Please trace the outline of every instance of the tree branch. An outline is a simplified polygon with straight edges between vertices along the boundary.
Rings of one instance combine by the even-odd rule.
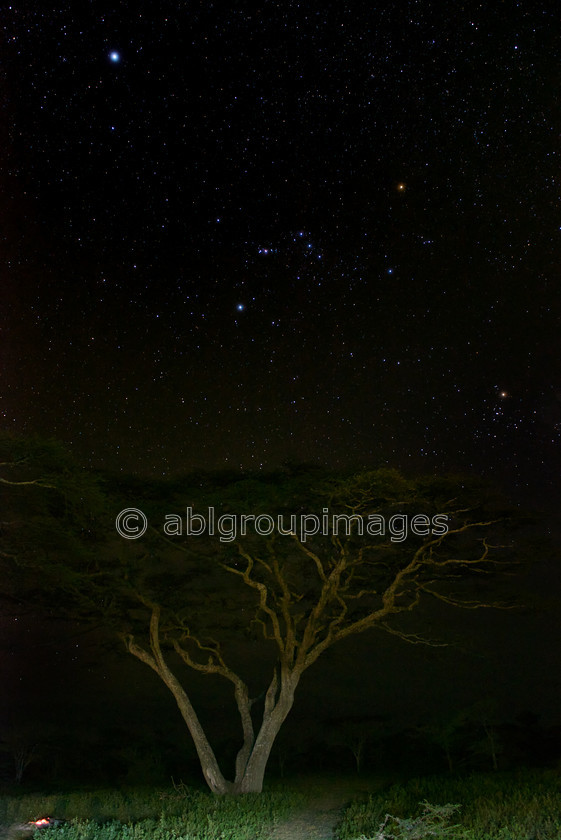
[[[273,631],[273,638],[283,658],[285,654],[285,642],[281,630],[278,614],[268,603],[269,590],[265,584],[252,578],[251,575],[254,565],[254,559],[238,544],[238,550],[240,554],[247,562],[246,570],[242,571],[226,564],[221,564],[225,570],[233,574],[240,576],[248,586],[259,592],[259,610],[266,614],[271,620]]]
[[[26,486],[33,485],[44,488],[52,489],[56,489],[56,486],[48,483],[43,479],[39,479],[23,481],[13,481],[0,477],[0,483],[3,484],[13,486]]]

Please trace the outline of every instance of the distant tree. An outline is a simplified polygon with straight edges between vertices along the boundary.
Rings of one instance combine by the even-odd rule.
[[[380,716],[373,717],[347,718],[331,721],[326,724],[326,739],[329,744],[343,747],[349,750],[353,757],[357,774],[361,772],[366,748],[369,743],[381,740],[389,731],[387,721]]]
[[[504,746],[497,723],[497,708],[496,701],[491,698],[486,698],[473,705],[469,710],[469,715],[472,725],[473,736],[470,751],[474,757],[483,757],[489,761],[494,772],[499,769],[499,759],[504,751]]]
[[[418,727],[415,733],[435,745],[441,750],[450,773],[457,769],[458,756],[463,754],[468,725],[469,713],[467,708],[449,713],[442,711],[429,722]]]
[[[13,778],[18,786],[22,782],[26,769],[39,758],[40,752],[40,746],[39,744],[40,734],[34,725],[30,725],[26,726],[22,725],[17,726],[12,725],[3,733],[3,737],[0,743],[0,748],[10,756],[13,763]]]
[[[12,747],[15,769],[15,775],[14,777],[17,784],[21,784],[25,770],[37,757],[37,745],[32,745],[22,742],[17,744],[13,744]]]
[[[504,749],[497,724],[497,703],[491,698],[486,698],[458,711],[447,713],[441,711],[431,722],[417,728],[417,734],[438,746],[443,752],[450,772],[456,770],[459,764],[464,763],[469,759],[485,759],[489,761],[493,770],[499,770],[498,760]]]
[[[314,751],[321,738],[321,727],[317,719],[312,720],[307,719],[298,727],[282,727],[274,743],[274,753],[281,778],[285,777],[286,767],[300,767]]]
[[[78,475],[64,472],[61,490],[51,481],[58,504],[43,513],[43,526],[48,518],[54,540],[21,544],[25,563],[42,570],[44,581],[73,612],[88,617],[102,613],[120,635],[127,651],[155,672],[173,696],[194,741],[206,782],[218,794],[260,792],[273,743],[293,704],[300,678],[334,643],[367,630],[380,629],[413,644],[440,644],[411,623],[424,599],[469,609],[501,605],[479,582],[493,579],[512,552],[493,548],[499,513],[485,513],[481,488],[456,479],[423,478],[408,480],[393,470],[382,469],[348,477],[286,472],[260,477],[201,476],[143,489],[137,484],[136,508],[141,502],[153,527],[136,543],[100,534],[99,517],[81,519],[79,498],[66,505],[60,504],[69,485],[82,486]],[[292,533],[259,535],[254,529],[223,543],[215,536],[180,538],[178,515],[174,531],[162,532],[164,510],[185,511],[186,505],[203,512],[209,502],[219,502],[223,513],[230,516],[316,513],[320,518],[328,511],[328,528],[304,538],[297,525]],[[206,675],[220,676],[231,684],[241,724],[242,743],[236,757],[234,781],[225,777],[179,673],[182,666]],[[264,642],[272,673],[259,698],[252,697],[241,665],[232,666],[232,639],[240,635],[255,640],[257,631]],[[131,503],[131,484],[120,483],[113,491],[114,511]],[[416,515],[417,533],[402,527]],[[333,527],[332,515],[348,518]],[[360,536],[358,530],[369,522],[370,531]],[[98,498],[96,487],[90,487],[95,505]]]

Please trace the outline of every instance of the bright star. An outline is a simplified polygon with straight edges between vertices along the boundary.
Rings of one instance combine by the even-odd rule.
[[[244,311],[245,309],[245,305],[242,303],[238,303],[236,307],[236,309],[240,312]]]
[[[121,57],[119,52],[114,51],[109,54],[109,58],[111,62],[116,63],[120,61]]]

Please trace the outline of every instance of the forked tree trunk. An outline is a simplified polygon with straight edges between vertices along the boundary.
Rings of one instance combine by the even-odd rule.
[[[295,686],[287,687],[281,686],[280,695],[273,710],[269,712],[265,710],[261,727],[253,745],[243,776],[238,782],[240,793],[261,792],[266,768],[274,742],[283,723],[291,709],[294,701],[294,692]]]
[[[35,758],[36,752],[35,746],[30,746],[22,744],[14,746],[13,752],[15,767],[15,780],[17,784],[21,784],[23,777],[25,771]]]
[[[235,696],[243,727],[243,743],[236,760],[236,776],[233,782],[226,779],[220,769],[214,752],[187,694],[165,661],[159,645],[156,617],[152,624],[151,653],[136,645],[132,638],[127,639],[127,647],[130,652],[153,669],[172,693],[192,737],[206,782],[213,793],[223,795],[227,794],[258,793],[262,791],[265,771],[275,739],[294,702],[294,693],[302,673],[281,667],[280,682],[276,671],[266,694],[262,723],[255,737],[250,712],[251,704],[245,686],[240,680],[236,685]]]
[[[185,691],[175,678],[164,680],[172,692],[193,739],[205,779],[210,789],[217,794],[261,793],[265,771],[275,739],[294,702],[294,688],[291,684],[282,686],[273,706],[265,709],[261,726],[252,744],[245,741],[239,753],[244,759],[241,763],[237,761],[235,781],[228,781],[221,772],[216,757]]]

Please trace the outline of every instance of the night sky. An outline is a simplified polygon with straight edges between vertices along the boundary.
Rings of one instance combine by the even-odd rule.
[[[411,472],[472,471],[499,481],[518,501],[557,511],[561,500],[561,93],[561,20],[554,4],[501,2],[271,2],[64,2],[48,5],[24,1],[4,9],[0,52],[1,428],[25,436],[38,435],[63,440],[85,467],[162,478],[201,468],[267,470],[289,460],[345,469],[387,465]],[[552,612],[467,621],[466,637],[474,641],[467,661],[452,652],[401,652],[401,641],[364,638],[327,656],[303,687],[296,714],[313,721],[327,692],[334,699],[334,715],[356,711],[356,697],[376,697],[380,712],[456,706],[494,691],[505,708],[535,708],[550,722],[558,719],[557,622]],[[107,639],[64,624],[42,624],[18,605],[0,617],[4,655],[1,712],[37,718],[50,715],[83,718],[97,702],[98,719],[133,720],[152,702],[171,711],[170,698],[140,664],[100,652]],[[197,684],[194,694],[210,717],[223,715],[221,695]],[[552,564],[530,583],[544,598],[560,581]],[[401,666],[413,680],[404,698]],[[444,692],[438,677],[451,675]]]
[[[548,497],[558,492],[561,442],[560,281],[561,227],[559,19],[547,4],[299,3],[221,4],[164,2],[13,4],[4,16],[2,103],[3,355],[2,413],[4,428],[60,438],[88,465],[160,476],[201,467],[263,468],[288,460],[357,467],[387,464],[408,470],[474,469]]]

